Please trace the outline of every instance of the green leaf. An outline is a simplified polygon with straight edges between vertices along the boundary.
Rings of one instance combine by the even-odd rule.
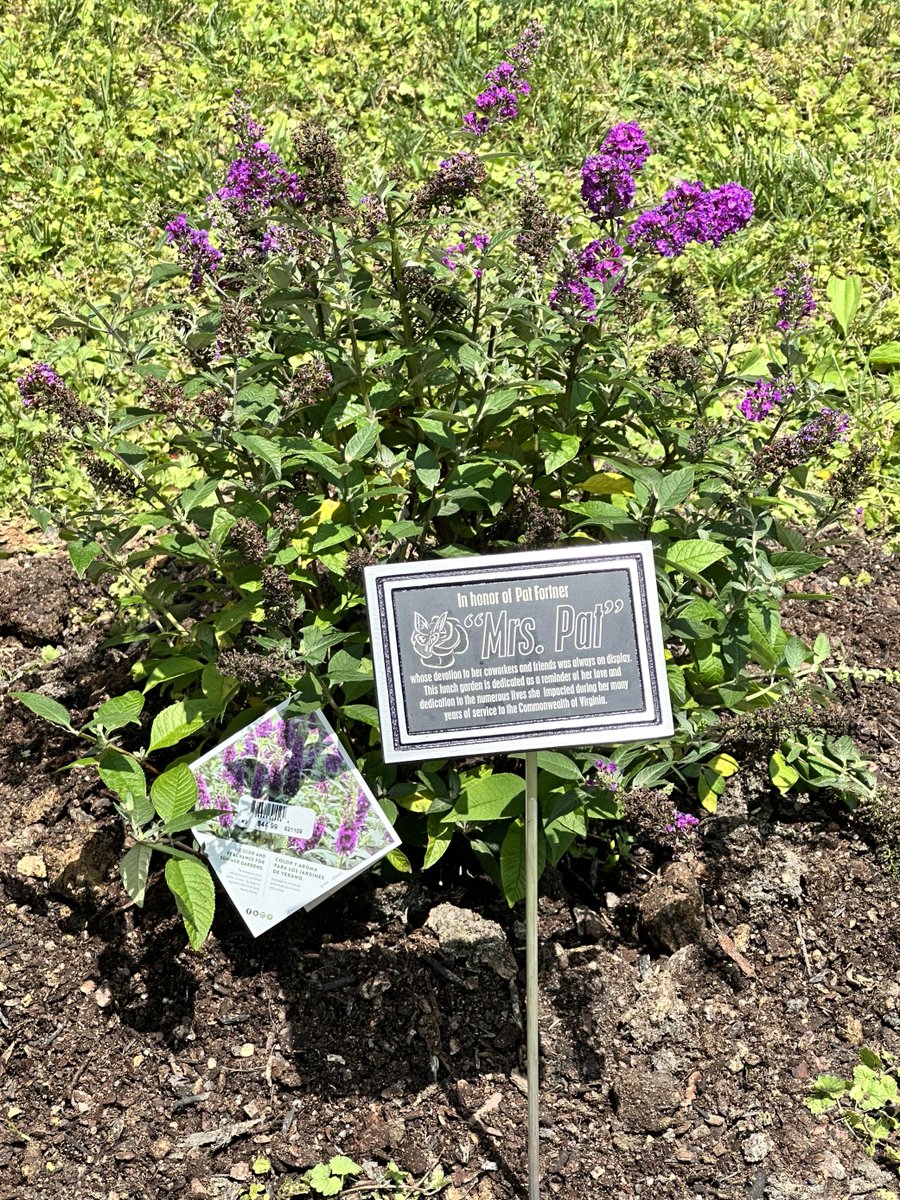
[[[197,803],[198,791],[196,779],[190,768],[181,762],[158,776],[151,786],[151,797],[155,810],[162,820],[168,822],[191,811]]]
[[[333,1174],[341,1176],[353,1175],[357,1175],[361,1173],[362,1168],[349,1158],[343,1155],[338,1155],[333,1157],[329,1160],[328,1167]]]
[[[432,449],[426,445],[420,445],[414,456],[414,465],[416,475],[428,491],[433,491],[437,488],[440,481],[441,473],[440,463]]]
[[[357,430],[347,443],[344,453],[345,462],[352,463],[364,458],[373,448],[380,435],[381,427],[377,421],[371,420],[362,423],[358,426]]]
[[[69,541],[67,545],[67,550],[74,569],[79,579],[83,577],[88,568],[98,555],[102,553],[101,547],[94,542]]]
[[[170,680],[187,676],[203,669],[203,662],[189,657],[176,655],[150,664],[149,673],[145,676],[147,680],[144,691],[147,692],[159,684]]]
[[[254,434],[233,434],[234,441],[248,451],[255,457],[260,459],[272,467],[276,474],[276,478],[280,478],[282,466],[282,455],[279,446],[270,440]]]
[[[483,353],[478,347],[471,345],[460,345],[458,352],[458,360],[461,367],[465,372],[479,375],[484,368],[485,359]]]
[[[820,556],[798,551],[786,551],[771,554],[769,560],[778,573],[779,581],[789,581],[819,570],[827,564],[828,559]]]
[[[827,284],[827,293],[833,315],[846,336],[853,319],[860,306],[862,289],[860,280],[858,276],[851,276],[845,279],[832,275]]]
[[[11,692],[12,697],[18,700],[33,712],[44,719],[73,732],[70,715],[63,705],[52,699],[41,694],[25,692]]]
[[[214,493],[221,480],[213,478],[205,478],[197,481],[185,489],[178,500],[185,515],[189,514],[194,508],[200,505]]]
[[[870,364],[878,366],[888,366],[890,367],[900,365],[900,341],[891,341],[883,344],[869,352],[869,360]]]
[[[152,851],[152,846],[146,843],[138,842],[126,853],[119,865],[120,874],[127,893],[138,907],[143,907]]]
[[[769,771],[771,780],[775,787],[783,794],[787,793],[790,789],[800,778],[799,772],[788,762],[780,751],[776,751],[771,757],[769,763]]]
[[[222,508],[216,508],[213,515],[209,535],[209,541],[215,548],[219,548],[238,519],[235,515]]]
[[[406,854],[397,847],[388,852],[386,856],[387,859],[395,869],[405,874],[412,872],[412,867]]]
[[[170,858],[165,867],[165,880],[174,897],[193,949],[200,949],[207,936],[212,924],[215,908],[215,891],[212,877],[207,867],[194,857]]]
[[[325,1164],[318,1164],[307,1172],[305,1177],[310,1186],[319,1194],[325,1196],[337,1195],[341,1191],[343,1184],[342,1177],[332,1175],[329,1167]]]
[[[526,890],[525,835],[523,819],[518,818],[510,824],[500,850],[500,871],[503,893],[510,907],[524,898]]]
[[[172,279],[185,273],[184,268],[176,264],[160,262],[155,264],[151,270],[147,286],[152,287]]]
[[[865,1047],[860,1047],[857,1053],[862,1064],[874,1071],[880,1071],[884,1070],[884,1064],[881,1058],[873,1051],[869,1048]]]
[[[208,810],[198,811],[193,810],[166,822],[162,830],[168,837],[194,828],[201,825],[208,824],[215,816],[217,811],[214,807]]]
[[[172,746],[197,731],[215,715],[215,706],[206,701],[192,700],[176,702],[160,712],[154,720],[151,730],[149,753]]]
[[[544,457],[544,466],[547,474],[552,475],[557,469],[575,458],[579,452],[581,445],[580,439],[576,435],[564,434],[554,430],[544,428],[538,431],[538,446]]]
[[[729,554],[728,548],[719,543],[695,539],[677,541],[669,546],[665,554],[667,565],[690,574],[699,574]]]
[[[580,781],[583,777],[581,770],[566,754],[552,751],[539,751],[537,757],[538,769],[560,779]]]
[[[143,768],[135,760],[115,749],[107,749],[102,757],[97,770],[105,786],[119,798],[122,807],[136,826],[141,826],[152,820],[155,814],[147,795],[146,780]]]
[[[521,817],[515,819],[509,826],[500,849],[500,870],[501,886],[510,907],[525,897],[527,882],[524,821]],[[546,863],[546,848],[543,837],[539,833],[537,870],[538,878],[542,874]]]
[[[488,821],[499,820],[514,816],[522,811],[522,794],[524,790],[524,781],[520,776],[502,773],[489,775],[470,781],[465,785],[454,810],[445,817],[449,821]]]
[[[691,493],[694,486],[695,473],[693,466],[688,466],[665,476],[652,488],[657,500],[657,511],[662,512],[675,507],[686,499]]]
[[[379,721],[377,709],[371,705],[359,704],[350,704],[342,707],[341,712],[350,719],[359,721],[377,729],[379,728]]]
[[[434,865],[442,857],[449,847],[455,832],[453,826],[444,822],[443,818],[439,814],[427,818],[427,830],[428,838],[423,863],[423,869],[427,869]]]
[[[372,678],[372,665],[370,660],[357,658],[345,650],[340,650],[331,656],[328,666],[328,676],[330,681],[334,683],[341,683],[367,681]]]
[[[813,648],[814,662],[818,664],[826,660],[830,655],[830,642],[827,636],[823,633],[819,633],[814,641]]]
[[[140,724],[140,718],[144,704],[144,697],[139,691],[129,691],[121,696],[112,698],[99,706],[90,724],[102,726],[106,731],[112,731],[120,728],[130,723]]]
[[[670,695],[676,706],[680,707],[684,706],[687,696],[686,678],[684,671],[679,665],[672,663],[667,663],[666,670]]]

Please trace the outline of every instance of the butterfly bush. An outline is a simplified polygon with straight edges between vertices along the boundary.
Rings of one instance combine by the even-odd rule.
[[[188,736],[217,738],[240,711],[290,696],[303,713],[323,708],[382,800],[395,806],[412,862],[431,866],[465,841],[516,899],[518,828],[510,807],[481,822],[467,819],[466,804],[489,772],[517,773],[518,760],[467,760],[418,771],[382,762],[364,590],[365,570],[375,564],[599,542],[652,540],[677,731],[671,740],[614,749],[602,760],[576,750],[564,776],[548,784],[543,818],[546,859],[555,865],[577,843],[583,856],[606,855],[592,822],[621,822],[621,800],[648,792],[665,816],[646,825],[647,838],[692,834],[691,811],[721,795],[725,717],[775,702],[799,682],[825,689],[822,662],[796,638],[781,637],[780,605],[788,583],[822,563],[832,527],[853,509],[874,457],[825,378],[810,264],[798,263],[736,308],[691,278],[728,240],[739,262],[755,198],[737,179],[678,180],[652,195],[644,172],[652,152],[658,175],[665,170],[665,134],[636,113],[612,114],[602,136],[584,148],[573,180],[556,162],[517,167],[514,179],[480,148],[542,97],[531,85],[544,31],[533,21],[494,64],[454,140],[436,142],[426,161],[347,175],[336,136],[318,121],[303,121],[277,144],[238,95],[225,118],[235,147],[199,212],[172,214],[148,287],[164,289],[151,313],[172,312],[172,350],[156,334],[136,342],[138,324],[115,325],[104,381],[82,386],[53,362],[27,364],[20,373],[16,414],[28,437],[33,513],[60,530],[79,572],[121,580],[123,643],[132,643],[137,679],[167,682],[174,704],[192,705]],[[216,773],[198,779],[198,807],[218,837],[234,838],[236,813],[248,797],[314,809],[311,833],[279,842],[281,851],[344,867],[373,855],[384,835],[339,748],[310,716],[268,723],[229,742]],[[55,486],[54,465],[67,456],[86,472],[85,499]],[[768,374],[747,370],[762,354]]]

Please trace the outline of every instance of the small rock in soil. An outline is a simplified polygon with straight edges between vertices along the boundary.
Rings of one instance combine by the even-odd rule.
[[[681,1102],[681,1094],[672,1076],[664,1072],[649,1072],[640,1068],[624,1068],[619,1070],[614,1080],[612,1090],[618,1115],[627,1132],[653,1134],[662,1133],[673,1124],[675,1110]]]
[[[26,854],[19,859],[16,865],[16,869],[19,875],[27,878],[44,879],[47,877],[47,870],[45,862],[40,856],[31,854]]]
[[[775,1148],[769,1135],[763,1132],[757,1132],[746,1139],[740,1144],[745,1162],[752,1164],[762,1162],[771,1152]]]
[[[507,980],[515,978],[518,972],[517,964],[500,925],[473,912],[448,903],[441,903],[431,910],[426,921],[427,927],[436,935],[440,949],[451,957],[464,958],[471,965],[485,965]]]
[[[702,895],[696,878],[687,863],[673,862],[665,867],[640,901],[640,915],[643,932],[653,944],[670,953],[700,941],[704,927],[704,908]]]

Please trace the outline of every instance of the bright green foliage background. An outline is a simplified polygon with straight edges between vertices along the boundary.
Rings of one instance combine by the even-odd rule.
[[[477,83],[530,13],[518,3],[394,0],[366,5],[316,0],[41,0],[7,5],[0,44],[0,366],[16,374],[23,363],[48,355],[46,332],[62,304],[123,286],[129,264],[143,261],[157,229],[177,211],[198,212],[205,194],[217,187],[229,149],[222,111],[235,87],[242,87],[260,119],[287,112],[288,121],[314,112],[332,118],[351,174],[361,183],[368,165],[401,163],[416,176],[460,144],[459,113],[470,107]],[[527,117],[502,133],[502,149],[522,150],[530,161],[543,164],[560,201],[576,199],[583,155],[595,150],[610,123],[634,117],[644,125],[659,152],[648,161],[637,202],[650,204],[674,179],[699,177],[710,184],[734,178],[756,192],[757,218],[748,232],[702,263],[720,283],[740,280],[743,291],[768,291],[787,258],[805,256],[818,266],[823,283],[830,271],[863,277],[864,301],[876,326],[867,330],[868,347],[895,338],[900,299],[897,106],[900,97],[900,25],[894,0],[783,3],[757,0],[582,0],[570,5],[535,5],[530,14],[546,20],[550,38],[533,73],[535,103],[526,105]],[[56,362],[86,381],[100,372],[90,362],[91,350],[79,347],[75,363]],[[278,142],[285,118],[270,119],[270,135]],[[513,177],[516,165],[507,160],[494,166]]]

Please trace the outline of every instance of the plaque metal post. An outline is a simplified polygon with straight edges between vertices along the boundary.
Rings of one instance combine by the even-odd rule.
[[[539,820],[537,751],[527,751],[525,757],[525,821],[526,915],[526,1032],[528,1177],[529,1181],[528,1200],[540,1200],[539,1095],[540,1091],[539,1056],[538,894],[538,828]]]

